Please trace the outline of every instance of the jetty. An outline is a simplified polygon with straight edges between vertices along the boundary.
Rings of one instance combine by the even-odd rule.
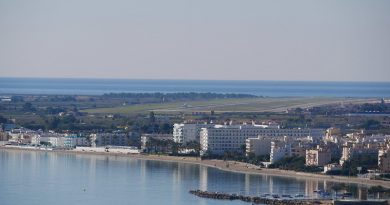
[[[212,199],[225,200],[240,200],[245,202],[249,202],[255,204],[259,204],[280,205],[310,205],[314,204],[329,205],[333,204],[333,200],[329,199],[292,199],[272,198],[268,198],[253,196],[247,196],[235,194],[231,194],[216,192],[212,192],[197,190],[190,190],[189,193],[199,197]]]
[[[255,204],[279,205],[311,205],[315,204],[320,205],[389,205],[390,203],[386,200],[343,200],[321,199],[296,199],[292,198],[288,199],[280,198],[269,198],[253,196],[247,196],[235,194],[230,194],[218,192],[213,192],[197,190],[190,190],[189,193],[199,197],[212,199],[223,200],[239,200],[250,203]]]

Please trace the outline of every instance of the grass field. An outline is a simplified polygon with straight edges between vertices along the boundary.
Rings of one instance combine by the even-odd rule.
[[[87,109],[82,111],[92,114],[105,113],[114,114],[143,113],[153,111],[157,113],[193,112],[208,112],[212,110],[219,113],[228,112],[282,112],[288,109],[300,107],[304,108],[316,106],[345,103],[361,103],[371,101],[374,99],[341,98],[306,97],[292,97],[290,98],[260,98],[238,99],[221,99],[202,101],[192,101],[168,103],[160,103],[146,104],[122,106],[110,108]]]

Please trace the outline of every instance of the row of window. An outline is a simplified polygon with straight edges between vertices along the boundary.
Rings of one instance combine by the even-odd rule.
[[[243,144],[235,143],[237,144],[209,144],[209,147],[215,147],[213,148],[220,147],[239,147]]]

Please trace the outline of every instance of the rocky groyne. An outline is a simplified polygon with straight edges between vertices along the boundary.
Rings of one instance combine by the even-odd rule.
[[[211,192],[198,190],[191,190],[190,193],[199,197],[212,199],[225,200],[239,200],[256,204],[260,204],[281,205],[304,205],[319,204],[328,205],[332,204],[332,200],[328,200],[306,199],[283,199],[277,198],[279,199],[268,198],[256,197],[240,195],[215,192]]]

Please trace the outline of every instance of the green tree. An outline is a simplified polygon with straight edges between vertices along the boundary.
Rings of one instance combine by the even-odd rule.
[[[175,142],[172,140],[169,141],[171,146],[172,152],[173,155],[177,155],[179,151],[180,147],[180,144]]]
[[[356,156],[349,160],[344,163],[341,172],[341,174],[347,176],[356,176],[358,173],[357,167],[362,167],[362,169],[360,173],[363,174],[367,173],[367,170],[370,169],[377,169],[378,164],[377,159],[377,155],[359,155],[361,156]]]
[[[370,120],[366,120],[361,127],[364,129],[368,130],[372,130],[379,129],[381,126],[380,122],[376,120],[368,119]]]
[[[149,122],[150,124],[154,124],[156,121],[155,113],[152,111],[149,113]]]
[[[0,123],[7,123],[8,122],[7,118],[3,117],[5,116],[0,115]]]
[[[60,123],[60,119],[57,117],[53,117],[49,122],[47,126],[49,130],[50,129],[57,129]]]
[[[27,111],[33,111],[37,110],[33,107],[32,103],[28,102],[24,103],[24,104],[22,108],[22,110]]]
[[[241,146],[240,144],[240,149],[243,154],[247,153],[246,152],[246,144],[242,144]]]
[[[188,149],[192,149],[194,150],[196,155],[199,155],[201,147],[200,148],[200,143],[196,141],[190,141],[186,143],[185,147]]]
[[[46,142],[42,141],[44,142],[40,142],[41,145],[46,146],[51,146],[51,143],[50,142]]]

